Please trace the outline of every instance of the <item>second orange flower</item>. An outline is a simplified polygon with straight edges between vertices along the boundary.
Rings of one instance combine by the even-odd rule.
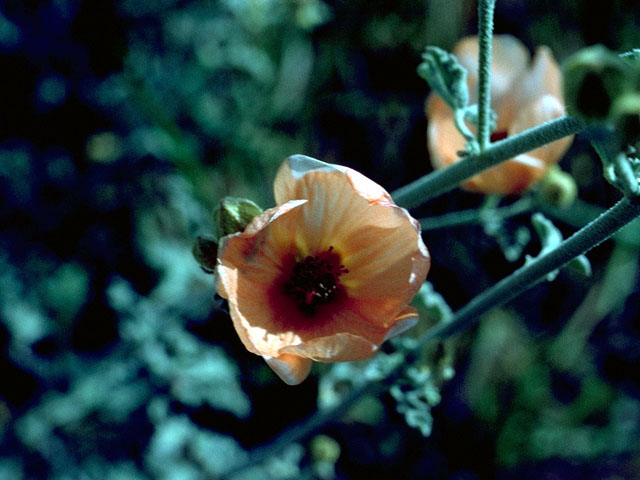
[[[493,56],[491,67],[491,107],[498,115],[496,129],[492,136],[492,141],[503,139],[565,114],[561,72],[548,47],[538,47],[532,61],[527,50],[520,41],[510,35],[495,35],[492,45]],[[568,137],[516,157],[473,177],[462,185],[464,189],[483,193],[520,194],[543,177],[549,168],[560,160],[571,144],[572,137]],[[454,125],[453,113],[443,100],[434,93],[427,99],[426,110],[429,121],[427,134],[428,148],[434,168],[442,168],[459,161],[458,152],[465,150],[465,141]],[[472,104],[477,98],[478,44],[477,37],[467,37],[457,43],[453,52],[460,63],[468,72],[467,81]]]

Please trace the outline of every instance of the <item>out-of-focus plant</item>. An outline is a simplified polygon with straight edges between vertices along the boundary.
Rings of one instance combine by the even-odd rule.
[[[155,9],[134,0],[122,4],[122,11],[134,22],[146,23],[146,28],[130,37],[123,71],[107,78],[99,87],[98,103],[120,121],[134,122],[131,129],[131,144],[173,164],[194,185],[196,194],[211,208],[219,198],[231,192],[237,195],[259,192],[256,201],[262,205],[270,201],[269,192],[259,186],[264,178],[272,176],[282,159],[302,146],[299,129],[287,133],[279,126],[303,114],[314,63],[314,53],[309,36],[311,31],[331,18],[331,9],[321,0],[292,2],[276,0],[262,2],[240,1],[205,2],[195,1],[180,7],[171,7],[161,16],[155,16]],[[172,49],[168,53],[156,48],[157,44],[147,41],[150,35]],[[246,167],[238,171],[236,164]]]

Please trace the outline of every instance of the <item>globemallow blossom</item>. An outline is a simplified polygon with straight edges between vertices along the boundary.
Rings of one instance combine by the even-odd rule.
[[[491,107],[497,114],[497,126],[491,137],[492,142],[503,139],[545,122],[563,116],[565,112],[562,90],[562,74],[549,48],[544,46],[538,47],[532,61],[528,51],[520,41],[509,35],[493,36],[491,74]],[[473,177],[462,185],[467,190],[485,193],[520,194],[543,177],[549,168],[560,160],[569,147],[573,137],[566,137],[502,163]],[[438,95],[431,94],[427,100],[426,111],[429,122],[427,133],[428,148],[434,168],[443,168],[460,160],[459,152],[465,150],[465,140],[455,127],[452,111]],[[468,73],[467,80],[472,104],[477,102],[478,60],[478,37],[467,37],[457,43],[453,52]]]
[[[274,189],[277,206],[267,210],[252,220],[243,231],[222,238],[219,247],[216,271],[218,293],[228,300],[231,318],[241,341],[248,350],[263,357],[271,368],[289,385],[298,384],[308,376],[313,361],[330,362],[362,360],[372,356],[383,341],[412,327],[418,320],[417,310],[408,304],[424,282],[430,265],[429,253],[421,238],[419,224],[403,209],[394,204],[390,196],[382,187],[350,168],[329,164],[301,155],[287,158],[276,175]]]

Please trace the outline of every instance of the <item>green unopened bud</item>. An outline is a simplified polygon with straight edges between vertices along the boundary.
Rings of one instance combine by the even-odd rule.
[[[600,123],[610,121],[610,115],[612,107],[617,98],[631,90],[634,84],[635,70],[630,63],[625,61],[602,45],[598,45],[578,51],[563,63],[564,87],[564,93],[568,113],[587,123]]]
[[[326,435],[318,435],[312,439],[310,443],[310,452],[312,457],[315,462],[327,462],[333,464],[338,460],[341,451],[339,443],[332,438]]]
[[[549,170],[545,177],[540,183],[538,193],[544,202],[558,208],[567,208],[572,205],[577,197],[578,191],[576,183],[573,177],[556,166]]]
[[[216,265],[218,244],[214,239],[210,237],[198,236],[193,246],[192,252],[194,257],[201,267],[206,273],[213,273]]]
[[[213,213],[217,238],[220,239],[225,236],[243,231],[253,218],[262,213],[262,209],[256,204],[248,199],[231,197],[225,197],[218,204]]]
[[[624,145],[635,145],[640,139],[640,93],[633,92],[620,96],[615,102],[612,108],[611,116],[615,126],[615,130],[619,133]]]

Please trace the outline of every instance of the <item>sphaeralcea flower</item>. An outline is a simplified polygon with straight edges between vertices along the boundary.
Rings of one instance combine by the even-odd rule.
[[[492,141],[503,139],[545,122],[563,116],[565,112],[562,90],[562,74],[549,48],[544,46],[538,47],[532,61],[527,50],[520,41],[510,35],[495,35],[492,44],[491,85],[491,107],[497,114],[496,130],[491,136]],[[543,177],[549,168],[560,160],[571,144],[572,137],[567,137],[502,163],[473,177],[462,185],[467,190],[485,193],[520,194]],[[465,150],[465,141],[454,125],[453,113],[443,100],[434,93],[427,99],[426,110],[429,121],[427,133],[428,148],[434,168],[446,167],[460,160],[459,152]],[[477,102],[478,42],[477,37],[467,37],[457,43],[453,52],[468,73],[467,79],[471,103]]]
[[[373,355],[383,341],[408,329],[418,321],[417,311],[408,304],[425,280],[430,264],[429,254],[421,238],[419,224],[403,209],[397,206],[384,189],[355,170],[298,155],[287,158],[276,175],[274,189],[277,206],[267,210],[252,220],[243,231],[221,238],[216,269],[218,293],[228,300],[232,321],[241,341],[248,350],[263,357],[271,368],[288,384],[298,384],[308,376],[313,361],[330,362],[362,360]]]

